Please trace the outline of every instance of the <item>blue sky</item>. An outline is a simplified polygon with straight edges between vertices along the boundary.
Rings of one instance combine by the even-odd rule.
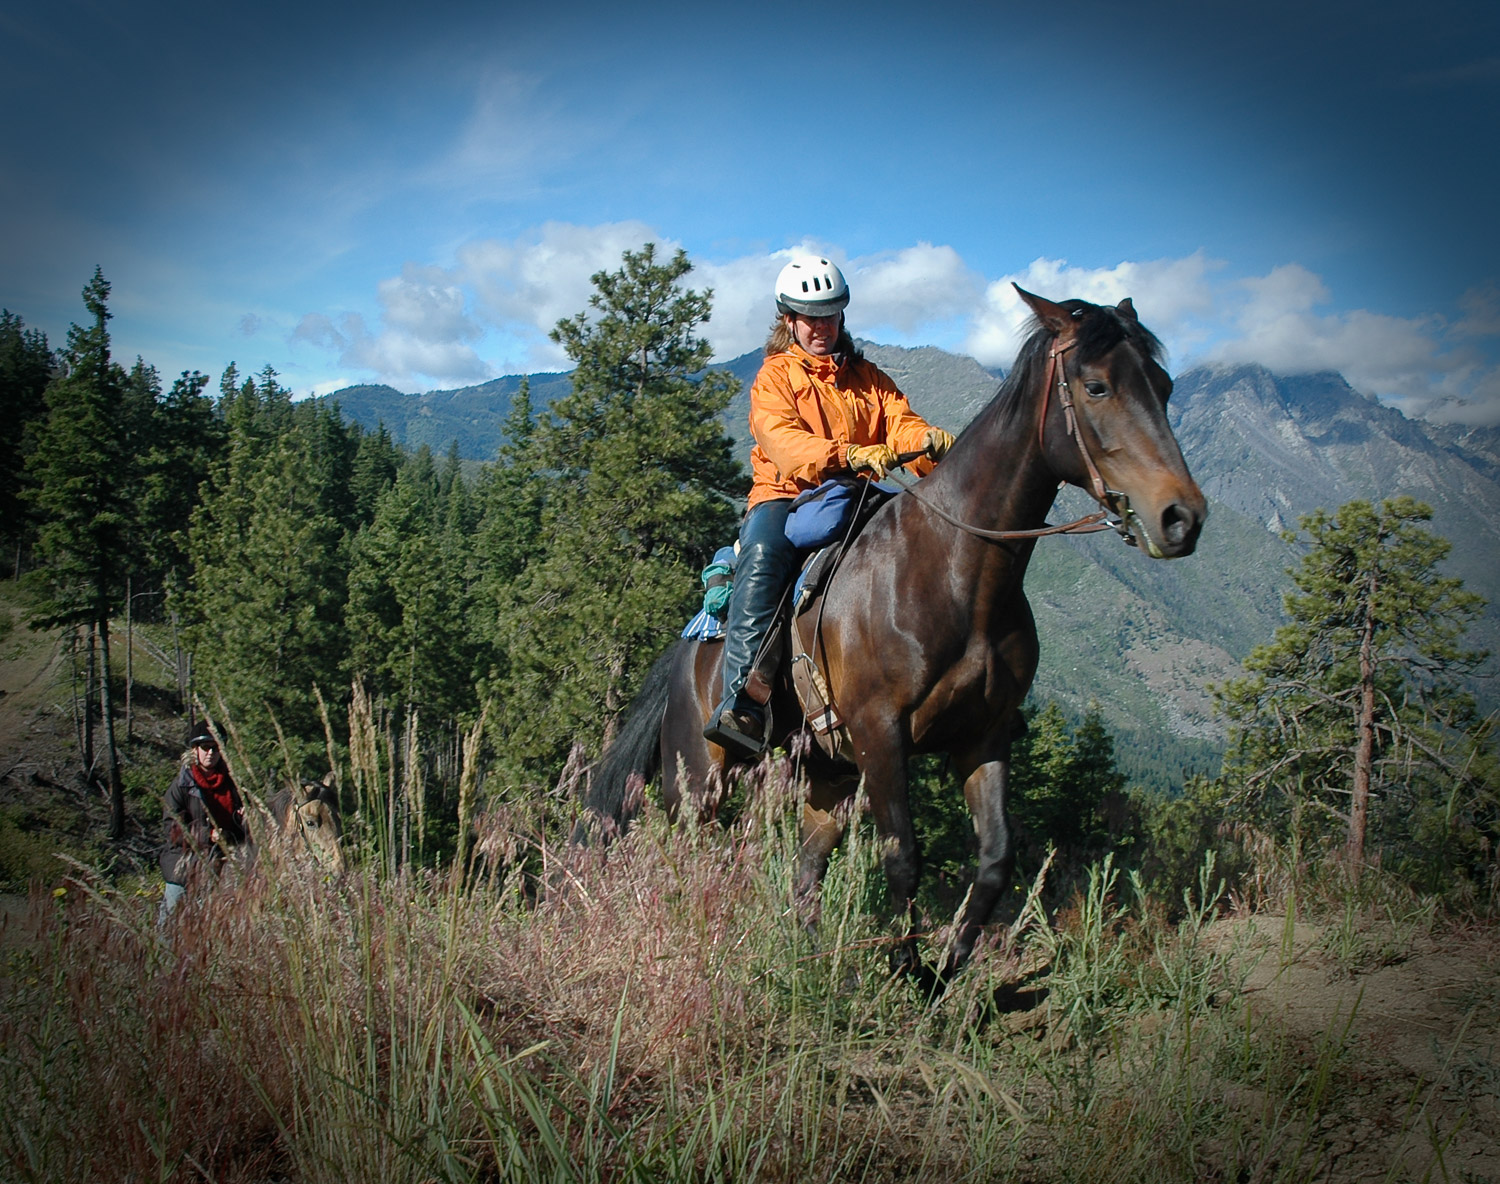
[[[757,346],[772,315],[770,285],[788,251],[810,245],[846,267],[855,334],[896,344],[937,344],[1003,366],[1021,316],[1010,280],[1054,298],[1133,299],[1144,320],[1166,340],[1177,370],[1204,361],[1258,361],[1285,373],[1330,368],[1408,412],[1464,422],[1500,423],[1500,162],[1500,5],[1459,0],[1427,18],[1411,4],[1102,2],[836,6],[403,4],[266,3],[216,10],[198,3],[54,1],[1,7],[0,303],[61,344],[96,263],[112,283],[116,355],[155,363],[169,382],[180,370],[274,367],[299,395],[374,380],[415,392],[565,364],[546,331],[585,306],[591,274],[647,240],[689,251],[695,284],[716,292],[708,336],[722,358]]]

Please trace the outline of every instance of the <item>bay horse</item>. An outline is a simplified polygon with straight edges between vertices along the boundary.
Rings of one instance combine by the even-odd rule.
[[[1035,325],[997,394],[960,436],[931,474],[882,506],[852,541],[821,598],[797,619],[806,645],[822,662],[828,689],[849,731],[856,767],[841,766],[811,749],[796,884],[798,902],[810,903],[845,826],[836,810],[862,783],[878,833],[887,841],[884,863],[892,904],[905,918],[906,931],[892,955],[892,969],[930,978],[917,950],[914,908],[920,860],[908,795],[907,758],[918,753],[949,753],[973,816],[980,846],[976,877],[958,918],[939,981],[962,967],[1013,875],[1014,851],[1007,815],[1012,738],[1039,660],[1038,637],[1022,584],[1037,537],[1061,531],[1114,528],[1154,559],[1192,554],[1206,515],[1206,501],[1189,472],[1165,415],[1172,382],[1161,364],[1162,345],[1139,321],[1129,298],[1112,308],[1074,300],[1055,303],[1016,288],[1035,315]],[[721,643],[679,641],[652,668],[616,739],[593,771],[577,836],[594,822],[623,827],[639,798],[640,781],[663,769],[663,802],[674,815],[685,794],[701,798],[716,793],[730,769],[723,751],[700,735],[720,692]],[[1100,511],[1061,528],[1044,525],[1061,482],[1081,487],[1100,503]],[[773,741],[783,745],[804,721],[784,671],[772,699]]]

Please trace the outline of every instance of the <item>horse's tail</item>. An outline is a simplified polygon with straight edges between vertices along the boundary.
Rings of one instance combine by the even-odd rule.
[[[617,736],[590,772],[584,799],[585,810],[573,829],[572,842],[587,844],[592,833],[602,829],[605,835],[622,832],[640,808],[643,787],[660,769],[660,736],[671,687],[671,674],[678,647],[683,644],[680,640],[666,650],[650,668]]]

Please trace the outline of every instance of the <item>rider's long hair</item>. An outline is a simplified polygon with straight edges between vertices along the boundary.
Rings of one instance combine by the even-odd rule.
[[[778,313],[770,329],[763,353],[768,357],[789,351],[794,343],[795,339],[787,316]],[[862,353],[856,346],[841,318],[840,334],[835,351],[847,358],[863,357]]]

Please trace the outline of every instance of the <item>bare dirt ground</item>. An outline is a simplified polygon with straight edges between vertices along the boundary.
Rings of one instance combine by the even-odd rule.
[[[12,624],[0,646],[0,806],[10,807],[18,823],[29,833],[48,831],[76,842],[104,817],[93,802],[77,758],[77,733],[72,714],[71,671],[63,642],[56,632],[31,631],[12,608],[0,604],[0,612],[9,612]]]
[[[1380,949],[1334,926],[1287,922],[1284,917],[1261,915],[1250,921],[1228,920],[1218,923],[1223,939],[1251,927],[1250,951],[1260,956],[1245,989],[1253,1015],[1279,1022],[1306,1049],[1340,1047],[1308,1161],[1320,1160],[1325,1170],[1310,1178],[1332,1181],[1404,1180],[1500,1183],[1500,936],[1494,928],[1435,927],[1432,933],[1408,938],[1409,949]]]
[[[5,851],[13,888],[22,854],[13,848],[21,843],[36,849],[47,844],[119,867],[149,867],[158,829],[158,811],[135,802],[127,812],[127,834],[123,844],[107,844],[108,806],[101,777],[91,781],[83,772],[73,694],[74,664],[61,631],[33,631],[24,622],[24,613],[11,596],[0,596],[0,610],[10,625],[0,636],[0,809],[23,837]],[[136,769],[175,751],[182,726],[159,690],[142,684],[136,691],[133,744],[116,729],[127,767]]]

